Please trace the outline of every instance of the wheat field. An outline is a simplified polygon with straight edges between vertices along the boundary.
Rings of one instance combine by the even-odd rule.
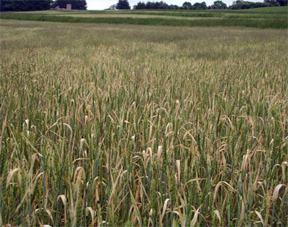
[[[288,226],[288,105],[287,30],[236,28],[196,28],[66,23],[33,22],[1,20],[0,101],[0,188],[1,203],[0,226],[10,226],[194,226]]]

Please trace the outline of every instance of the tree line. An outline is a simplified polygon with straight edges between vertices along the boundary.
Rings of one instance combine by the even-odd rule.
[[[253,2],[237,0],[238,1],[233,2],[233,4],[228,8],[233,9],[245,9],[256,8],[265,7],[282,6],[287,6],[288,2],[288,0],[264,0],[264,2]]]
[[[176,9],[193,10],[197,10],[216,9],[226,9],[228,8],[226,4],[223,2],[219,0],[216,0],[211,6],[207,6],[206,3],[207,2],[197,2],[193,4],[189,2],[184,2],[182,6],[169,5],[161,1],[162,2],[147,2],[146,4],[143,2],[139,2],[136,6],[135,4],[134,9]]]
[[[166,3],[162,1],[158,2],[152,2],[148,1],[147,3],[143,2],[140,2],[132,8],[137,9],[179,9],[179,6],[171,4],[172,5],[169,5]]]
[[[184,2],[182,6],[172,5],[170,5],[162,1],[158,2],[152,2],[148,1],[147,3],[143,2],[138,2],[133,8],[133,9],[138,10],[149,9],[147,10],[156,9],[162,9],[166,10],[171,9],[175,9],[194,10],[217,9],[226,9],[228,8],[226,4],[220,0],[216,0],[211,6],[207,6],[205,2],[200,2],[202,3],[197,2],[194,4],[189,3],[191,2]],[[112,5],[109,9],[131,9],[130,5],[128,1],[129,0],[119,0],[119,1],[116,5]]]
[[[58,6],[61,8],[66,8],[67,3],[72,5],[72,9],[86,10],[87,8],[87,4],[86,0],[0,0],[0,11],[33,11],[44,10],[48,10],[51,8],[56,8],[54,7]]]
[[[211,6],[207,6],[205,2],[196,2],[194,5],[189,2],[184,2],[182,6],[175,5],[171,4],[170,5],[162,1],[158,2],[158,1],[154,2],[148,1],[147,3],[143,2],[138,2],[133,8],[137,10],[146,9],[175,9],[194,10],[217,9],[245,9],[262,7],[279,6],[287,6],[288,0],[264,0],[264,3],[258,2],[252,2],[240,0],[235,1],[229,8],[224,2],[220,0],[216,0]],[[0,0],[0,11],[28,11],[47,10],[51,8],[58,6],[65,9],[67,4],[72,4],[72,9],[87,10],[87,4],[86,0]],[[116,4],[111,6],[109,9],[131,9],[130,5],[128,0],[121,0]]]
[[[138,10],[149,9],[147,10],[154,9],[175,9],[194,10],[217,9],[242,9],[257,8],[261,7],[280,6],[287,6],[288,0],[264,0],[264,2],[252,2],[240,0],[235,1],[232,5],[228,7],[225,3],[220,0],[216,0],[212,5],[208,6],[207,6],[205,2],[197,2],[193,4],[189,2],[184,2],[182,6],[172,5],[170,5],[162,1],[158,2],[159,1],[153,2],[149,1],[145,3],[146,2],[139,2],[132,8]],[[109,9],[113,10],[116,9],[131,9],[130,5],[128,1],[129,0],[118,0],[120,1],[116,4],[111,6]]]

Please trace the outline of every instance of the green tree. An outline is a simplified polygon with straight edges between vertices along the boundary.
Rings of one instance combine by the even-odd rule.
[[[50,0],[20,0],[22,1],[16,0],[0,0],[0,10],[3,11],[29,11],[46,10],[50,9],[50,4],[51,4]]]
[[[138,2],[137,5],[136,5],[132,8],[137,9],[146,9],[146,4],[143,2]]]
[[[192,9],[197,10],[203,10],[207,9],[207,6],[205,2],[200,3],[198,2],[197,2],[193,5]]]
[[[211,7],[213,9],[227,9],[227,5],[223,2],[219,0],[217,1],[215,1]]]
[[[146,5],[146,8],[149,9],[154,9],[155,5],[155,3],[153,2],[148,1]]]
[[[269,3],[276,6],[287,6],[288,4],[288,0],[264,0],[265,3]]]
[[[192,9],[193,6],[192,5],[190,2],[184,2],[182,6],[183,9],[187,9],[188,10]]]
[[[179,6],[177,5],[169,5],[169,9],[179,9]]]
[[[0,0],[0,10],[3,11],[7,11],[11,10],[12,6],[12,1],[10,0]]]
[[[119,1],[116,6],[116,8],[120,10],[127,9],[131,9],[129,2],[126,0],[119,0]]]
[[[278,2],[280,6],[288,6],[288,0],[279,0],[276,2]]]

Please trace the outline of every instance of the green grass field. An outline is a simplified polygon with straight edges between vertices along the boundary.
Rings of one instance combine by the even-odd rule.
[[[0,226],[129,226],[288,226],[288,105],[287,30],[228,27],[181,27],[72,23],[7,20],[2,19],[0,38],[1,55],[0,68]]]
[[[204,11],[170,10],[156,10],[102,11],[58,11],[28,12],[1,13],[0,17],[4,19],[31,20],[38,21],[65,22],[96,23],[121,24],[148,25],[183,26],[230,26],[252,27],[261,28],[288,28],[288,7],[269,7],[269,8],[242,10],[208,10]]]

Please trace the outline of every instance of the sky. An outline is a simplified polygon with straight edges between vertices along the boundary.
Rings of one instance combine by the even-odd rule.
[[[87,0],[88,10],[98,10],[105,9],[118,2],[118,0]],[[174,0],[162,0],[168,4],[178,5],[180,6],[186,1],[190,2],[193,4],[196,2],[200,2],[205,1],[207,5],[211,5],[215,0]],[[138,3],[140,1],[148,2],[144,0],[128,0],[130,4],[131,8],[132,7]],[[231,5],[234,0],[221,0],[224,2],[228,5]],[[256,2],[256,1],[260,1],[263,2],[260,0],[249,0]],[[160,0],[149,0],[152,1],[162,1]]]

